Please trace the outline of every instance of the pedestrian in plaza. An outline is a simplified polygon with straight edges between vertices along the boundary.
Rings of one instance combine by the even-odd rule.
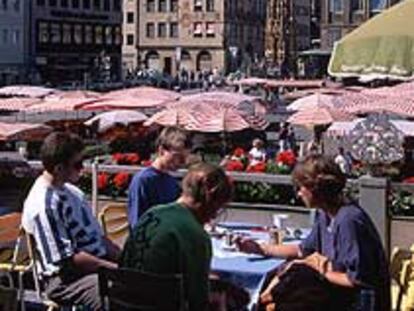
[[[191,140],[185,131],[178,128],[170,127],[165,127],[159,136],[156,143],[157,157],[151,165],[135,174],[129,186],[128,193],[128,219],[131,230],[135,226],[140,216],[151,207],[156,205],[169,203],[175,201],[178,197],[180,193],[180,187],[177,179],[169,173],[180,168],[186,163],[186,159],[191,149]]]
[[[233,190],[232,184],[222,169],[206,163],[202,163],[192,166],[182,182],[183,191],[178,200],[170,204],[153,207],[141,216],[136,226],[127,241],[121,257],[120,266],[158,274],[182,274],[184,281],[184,291],[189,311],[196,311],[207,310],[208,302],[208,286],[212,249],[210,237],[204,230],[203,225],[216,217],[218,213],[231,198]],[[162,299],[162,292],[159,297]]]
[[[265,162],[266,160],[266,151],[264,147],[264,143],[262,139],[257,138],[253,140],[252,144],[252,148],[249,152],[249,165],[253,166],[261,162]]]
[[[352,163],[348,156],[346,154],[343,147],[339,147],[338,149],[338,153],[335,158],[335,162],[340,168],[342,172],[346,175],[350,175],[352,167]]]
[[[343,192],[346,182],[346,178],[334,161],[319,155],[310,155],[294,168],[293,180],[298,190],[298,194],[308,208],[317,208],[316,220],[308,237],[299,244],[279,245],[260,243],[247,239],[240,239],[236,242],[242,251],[269,256],[301,259],[293,262],[291,268],[295,266],[294,273],[298,272],[297,264],[306,267],[316,272],[315,285],[313,289],[323,287],[329,294],[326,301],[318,301],[324,305],[316,305],[311,296],[312,286],[309,290],[307,300],[302,299],[301,304],[308,303],[307,307],[299,310],[353,310],[351,304],[363,302],[357,298],[363,293],[363,298],[372,297],[375,305],[368,309],[360,309],[365,310],[386,311],[390,310],[390,287],[388,265],[380,237],[372,221],[365,211],[355,204],[346,201]],[[273,288],[269,288],[262,297],[266,303],[274,303],[282,310],[288,310],[297,303],[297,299],[288,299],[299,293],[290,293],[284,291],[285,297],[277,296],[278,292],[282,291],[286,285],[283,280],[293,279],[288,270],[276,279]],[[348,299],[355,296],[354,300]],[[367,293],[373,294],[368,297]],[[304,298],[306,293],[302,293]]]
[[[279,151],[281,152],[287,150],[288,146],[288,139],[289,129],[289,125],[288,123],[284,123],[282,126],[282,127],[279,132]]]
[[[78,181],[82,167],[82,160],[83,142],[76,136],[61,132],[54,132],[45,139],[41,149],[41,158],[44,169],[42,174],[36,180],[25,201],[23,210],[22,223],[26,232],[33,236],[37,250],[40,255],[40,276],[48,297],[62,305],[85,305],[91,310],[103,310],[99,294],[97,270],[101,267],[112,268],[117,268],[116,262],[120,252],[118,247],[105,238],[83,192],[73,184]]]

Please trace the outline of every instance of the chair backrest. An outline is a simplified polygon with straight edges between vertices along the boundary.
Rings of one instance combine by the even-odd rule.
[[[390,271],[391,277],[399,286],[403,286],[402,273],[404,264],[406,261],[411,259],[412,253],[409,249],[403,249],[396,247],[395,247],[392,252],[390,264]]]
[[[107,237],[116,244],[120,246],[123,246],[127,237],[129,233],[129,229],[127,213],[127,208],[126,204],[115,203],[106,205],[99,214],[99,219],[101,223],[105,236]]]
[[[101,296],[105,306],[105,310],[111,311],[122,310],[141,310],[164,311],[183,311],[187,310],[184,296],[183,279],[181,275],[158,275],[130,269],[118,269],[114,270],[102,268],[99,272],[99,283]]]

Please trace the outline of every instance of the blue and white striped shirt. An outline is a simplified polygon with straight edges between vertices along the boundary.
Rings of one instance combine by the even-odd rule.
[[[73,185],[67,183],[61,188],[52,187],[42,175],[34,183],[24,204],[22,223],[25,230],[34,237],[37,249],[40,254],[40,272],[42,275],[49,276],[57,274],[61,267],[63,261],[82,251],[98,257],[102,257],[106,255],[106,251],[103,241],[103,234],[97,221],[94,217],[82,191]]]

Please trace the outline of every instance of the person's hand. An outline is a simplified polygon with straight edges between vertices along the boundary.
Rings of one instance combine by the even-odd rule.
[[[332,270],[332,266],[328,258],[317,252],[316,252],[301,260],[301,264],[302,263],[308,266],[317,271],[321,274],[325,274],[327,271]]]
[[[241,252],[265,255],[264,250],[262,245],[255,241],[251,239],[238,236],[234,240],[234,242],[238,248]]]

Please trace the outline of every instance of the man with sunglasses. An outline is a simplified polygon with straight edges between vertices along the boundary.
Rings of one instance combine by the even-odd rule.
[[[170,203],[176,200],[181,192],[179,184],[176,178],[170,175],[170,171],[175,171],[184,165],[191,148],[191,140],[184,130],[173,127],[165,127],[157,139],[156,145],[157,157],[150,167],[144,169],[136,174],[131,181],[128,192],[128,219],[131,230],[133,229],[141,215],[152,206],[163,204]]]
[[[24,228],[34,239],[39,258],[39,275],[49,298],[62,305],[85,305],[91,310],[102,310],[99,294],[97,272],[100,267],[117,268],[116,262],[119,254],[119,248],[104,237],[82,191],[73,185],[79,180],[82,164],[82,159],[83,144],[79,137],[64,132],[54,132],[45,139],[41,149],[41,158],[44,169],[43,173],[39,176],[32,187],[24,204],[22,223]]]

